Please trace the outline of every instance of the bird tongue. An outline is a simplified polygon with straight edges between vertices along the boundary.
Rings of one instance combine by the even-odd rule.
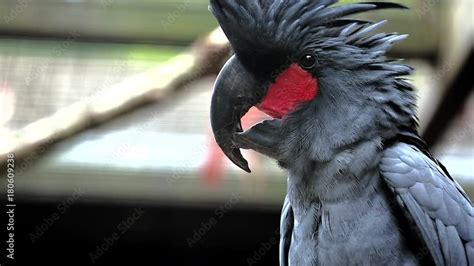
[[[267,104],[263,103],[255,106],[259,109],[259,110],[272,117],[273,118],[275,118],[280,119],[290,111],[286,109],[288,108],[283,108],[275,106],[271,104]]]

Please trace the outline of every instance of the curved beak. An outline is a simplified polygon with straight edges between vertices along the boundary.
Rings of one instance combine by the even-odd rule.
[[[234,144],[233,140],[235,133],[242,132],[241,119],[249,109],[260,101],[263,96],[259,92],[257,82],[251,73],[246,70],[234,55],[224,66],[217,78],[214,88],[211,104],[211,123],[213,132],[217,143],[229,159],[240,168],[250,173],[248,163],[243,157],[238,147]]]

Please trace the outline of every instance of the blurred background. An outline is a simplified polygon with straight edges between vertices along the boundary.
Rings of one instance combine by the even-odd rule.
[[[220,67],[229,54],[229,49],[208,9],[206,0],[1,0],[0,5],[0,160],[2,201],[7,198],[6,155],[15,153],[15,263],[28,266],[29,262],[68,265],[277,265],[279,214],[286,189],[286,174],[270,160],[252,152],[245,153],[253,173],[247,174],[232,165],[218,149],[211,134],[208,114],[213,82]],[[474,193],[474,100],[473,89],[474,2],[470,0],[402,0],[411,10],[367,13],[362,17],[374,20],[390,20],[382,30],[409,33],[410,37],[392,49],[390,56],[406,59],[417,71],[409,78],[417,86],[419,97],[420,129],[434,153],[472,197]],[[254,110],[244,118],[247,127],[266,117]],[[2,245],[7,234],[2,231]],[[1,220],[3,229],[6,217]]]

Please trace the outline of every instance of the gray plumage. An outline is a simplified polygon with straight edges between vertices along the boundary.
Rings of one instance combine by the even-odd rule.
[[[236,53],[217,83],[228,85],[227,73],[234,66],[245,79],[239,84],[252,84],[257,91],[251,100],[250,90],[235,99],[239,106],[225,109],[234,122],[225,124],[224,113],[212,117],[214,132],[220,132],[216,138],[226,154],[239,166],[246,170],[246,163],[238,152],[238,148],[253,149],[277,160],[282,167],[288,170],[288,191],[281,215],[280,265],[474,265],[474,211],[471,201],[459,186],[430,154],[418,134],[414,90],[403,76],[410,74],[413,69],[397,60],[386,59],[385,53],[395,43],[408,36],[395,33],[370,34],[383,24],[343,18],[348,15],[383,8],[402,8],[399,4],[372,2],[334,5],[335,0],[285,0],[279,1],[211,0],[211,9],[230,41]],[[242,133],[237,121],[251,104],[259,103],[267,88],[280,73],[298,60],[302,53],[315,55],[317,62],[309,71],[318,81],[319,91],[314,99],[300,104],[286,116],[261,123]],[[214,108],[229,97],[228,92],[219,87]],[[239,90],[237,86],[232,86],[232,93]]]
[[[380,165],[380,171],[388,185],[395,193],[398,202],[404,207],[407,218],[413,220],[424,241],[429,243],[429,252],[434,256],[434,260],[437,265],[474,265],[474,210],[470,201],[466,194],[455,181],[449,178],[439,166],[415,147],[403,143],[388,148],[385,152]]]

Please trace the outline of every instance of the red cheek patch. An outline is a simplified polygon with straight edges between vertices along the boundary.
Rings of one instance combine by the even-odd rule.
[[[292,64],[288,69],[279,75],[275,82],[268,89],[267,93],[257,108],[274,118],[280,118],[284,116],[294,109],[296,105],[302,102],[311,100],[316,97],[318,89],[318,84],[316,79],[308,72],[304,70],[297,64]]]

